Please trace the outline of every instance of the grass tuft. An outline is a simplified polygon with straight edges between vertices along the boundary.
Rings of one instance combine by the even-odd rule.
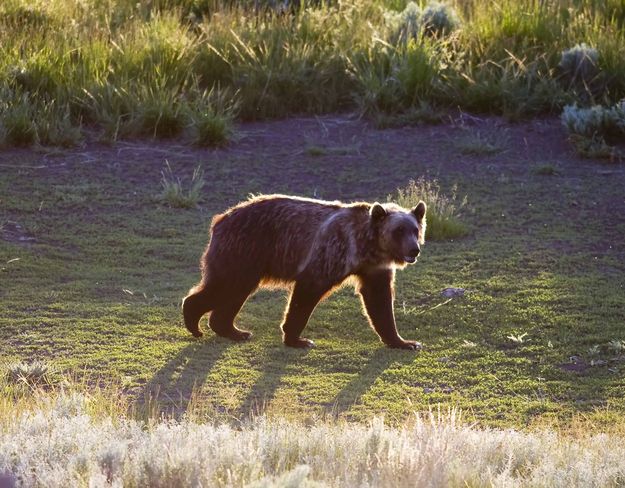
[[[381,113],[381,112],[374,114],[374,124],[376,128],[381,129],[408,126],[417,126],[431,124],[438,124],[442,122],[445,116],[444,112],[437,110],[425,102],[419,106],[411,108],[406,111],[395,114]]]
[[[422,177],[416,180],[410,180],[406,188],[398,188],[395,194],[387,196],[388,201],[393,201],[405,208],[413,208],[421,199],[427,203],[427,220],[426,239],[439,240],[451,239],[468,235],[468,227],[460,220],[461,212],[467,203],[467,197],[458,198],[456,186],[452,187],[450,195],[443,194],[437,180],[427,180]]]
[[[8,385],[19,386],[26,385],[28,388],[32,388],[49,385],[53,382],[53,377],[56,373],[54,369],[46,362],[36,360],[30,363],[22,362],[12,363],[6,366],[6,381]]]
[[[233,121],[239,109],[239,105],[237,99],[233,98],[228,90],[222,91],[214,88],[209,91],[204,91],[199,98],[195,102],[191,104],[188,111],[190,120],[193,137],[193,141],[195,145],[206,147],[218,147],[226,145],[234,136]]]
[[[196,167],[193,172],[188,190],[186,191],[179,177],[175,176],[169,162],[166,160],[166,167],[161,173],[161,183],[162,191],[159,199],[164,203],[174,208],[195,208],[201,199],[201,191],[205,184],[204,178],[204,174],[200,166]]]

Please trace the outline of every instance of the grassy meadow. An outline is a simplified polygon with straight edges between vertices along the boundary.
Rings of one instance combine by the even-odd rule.
[[[0,6],[0,485],[35,486],[622,486],[625,482],[622,446],[625,433],[625,219],[625,174],[620,161],[625,120],[625,7],[622,1],[455,1],[447,4],[352,0],[306,5],[200,0],[4,0]],[[204,338],[194,340],[182,324],[181,299],[199,278],[198,264],[212,216],[252,194],[273,192],[347,201],[396,201],[408,207],[421,197],[428,202],[428,235],[418,263],[397,273],[395,313],[401,336],[424,343],[419,353],[384,348],[368,325],[351,287],[343,287],[316,309],[305,332],[317,346],[307,351],[284,348],[278,328],[288,296],[285,290],[263,290],[248,299],[237,321],[255,334],[250,342],[236,343],[212,335],[203,319]],[[459,296],[443,294],[448,287],[465,290]]]
[[[294,475],[329,484],[385,484],[392,467],[412,479],[415,469],[435,469],[435,460],[407,462],[399,451],[386,451],[395,440],[363,445],[374,479],[359,471],[321,472],[322,456],[344,448],[299,443],[278,460],[256,429],[260,420],[279,423],[286,437],[316,426],[340,436],[364,436],[372,418],[383,418],[392,439],[405,439],[407,452],[426,452],[431,444],[413,430],[416,414],[441,409],[442,419],[435,435],[464,436],[457,442],[495,443],[478,463],[460,446],[436,480],[462,479],[479,487],[492,483],[529,484],[548,469],[561,486],[587,486],[581,472],[601,486],[618,485],[623,469],[609,463],[611,452],[596,452],[595,464],[564,475],[562,463],[597,447],[602,431],[614,436],[616,446],[625,427],[623,251],[623,174],[619,168],[577,158],[566,145],[552,148],[553,134],[562,132],[558,120],[500,127],[482,133],[506,146],[498,154],[467,155],[455,141],[472,133],[461,127],[374,130],[361,121],[327,117],[240,126],[240,142],[230,148],[210,151],[152,142],[57,150],[14,150],[1,153],[0,337],[4,367],[0,412],[0,468],[26,474],[44,453],[22,458],[23,448],[11,432],[67,438],[48,459],[53,480],[72,459],[71,477],[95,481],[107,473],[102,455],[112,448],[116,479],[134,480],[150,474],[150,464],[137,469],[134,461],[154,450],[169,428],[181,433],[215,428],[225,443],[241,427],[255,439],[251,443],[270,457],[252,466],[228,451],[198,477],[236,487],[269,476],[266,486],[282,486],[277,478],[304,464]],[[431,236],[418,263],[397,274],[396,317],[402,336],[424,342],[421,353],[385,349],[364,319],[359,301],[350,288],[340,290],[317,308],[306,330],[317,346],[308,352],[283,347],[278,327],[287,300],[285,291],[260,291],[248,301],[237,321],[255,334],[250,343],[236,344],[208,333],[197,341],[183,327],[179,301],[199,277],[197,266],[211,215],[259,190],[349,200],[409,199],[415,191],[458,207],[454,212],[469,234],[453,239]],[[167,464],[171,477],[199,459],[181,445]],[[107,433],[103,439],[92,436],[84,455],[78,455],[75,421],[94,435],[100,427]],[[87,406],[63,411],[58,422],[51,405],[76,401]],[[503,435],[520,439],[509,451],[496,452]],[[440,294],[447,287],[465,288],[464,297],[448,298]],[[450,408],[463,412],[457,427],[448,426]],[[522,457],[533,449],[544,449],[555,458]],[[310,145],[327,148],[324,154],[308,153]],[[139,454],[133,436],[145,437]],[[383,452],[389,464],[375,464]],[[28,427],[39,417],[45,426]],[[472,469],[489,464],[493,472]],[[175,424],[159,423],[163,416]]]

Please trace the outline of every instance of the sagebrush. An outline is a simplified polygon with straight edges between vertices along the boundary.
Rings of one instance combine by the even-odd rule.
[[[65,487],[70,486],[244,486],[267,487],[300,486],[304,487],[329,486],[395,487],[429,486],[543,486],[557,487],[619,486],[625,474],[625,444],[620,436],[603,434],[578,438],[562,436],[546,431],[526,433],[513,430],[481,429],[464,424],[456,411],[419,414],[401,428],[389,428],[380,417],[366,424],[333,422],[320,420],[308,426],[283,420],[261,417],[235,425],[224,423],[199,423],[189,420],[152,419],[142,423],[127,417],[122,409],[106,412],[92,404],[103,399],[75,392],[47,394],[34,392],[34,400],[20,409],[8,405],[10,415],[0,425],[0,473],[23,486]]]

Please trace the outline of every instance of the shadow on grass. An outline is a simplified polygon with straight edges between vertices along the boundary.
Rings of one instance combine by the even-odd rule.
[[[238,410],[235,415],[241,419],[252,417],[267,411],[275,397],[277,391],[282,383],[290,368],[295,367],[299,364],[304,361],[310,350],[306,349],[294,349],[286,347],[281,344],[276,346],[268,348],[264,353],[264,357],[258,362],[261,364],[260,371],[260,375],[249,389],[241,402]]]
[[[329,410],[333,415],[338,416],[350,410],[354,405],[359,403],[361,399],[371,388],[379,377],[391,366],[401,367],[414,361],[415,356],[415,352],[394,350],[385,347],[381,347],[375,351],[355,377],[340,390]]]
[[[210,372],[227,349],[236,344],[226,339],[213,336],[205,340],[195,340],[183,348],[156,372],[152,378],[144,387],[140,393],[137,400],[144,408],[160,410],[177,416],[186,412],[193,397],[194,392],[200,390],[205,382]]]

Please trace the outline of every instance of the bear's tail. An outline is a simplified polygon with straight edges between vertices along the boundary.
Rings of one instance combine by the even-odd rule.
[[[186,328],[191,332],[194,337],[200,337],[203,335],[199,328],[199,322],[202,316],[211,310],[211,308],[207,291],[203,284],[199,284],[192,288],[183,300],[182,307],[183,315]]]

